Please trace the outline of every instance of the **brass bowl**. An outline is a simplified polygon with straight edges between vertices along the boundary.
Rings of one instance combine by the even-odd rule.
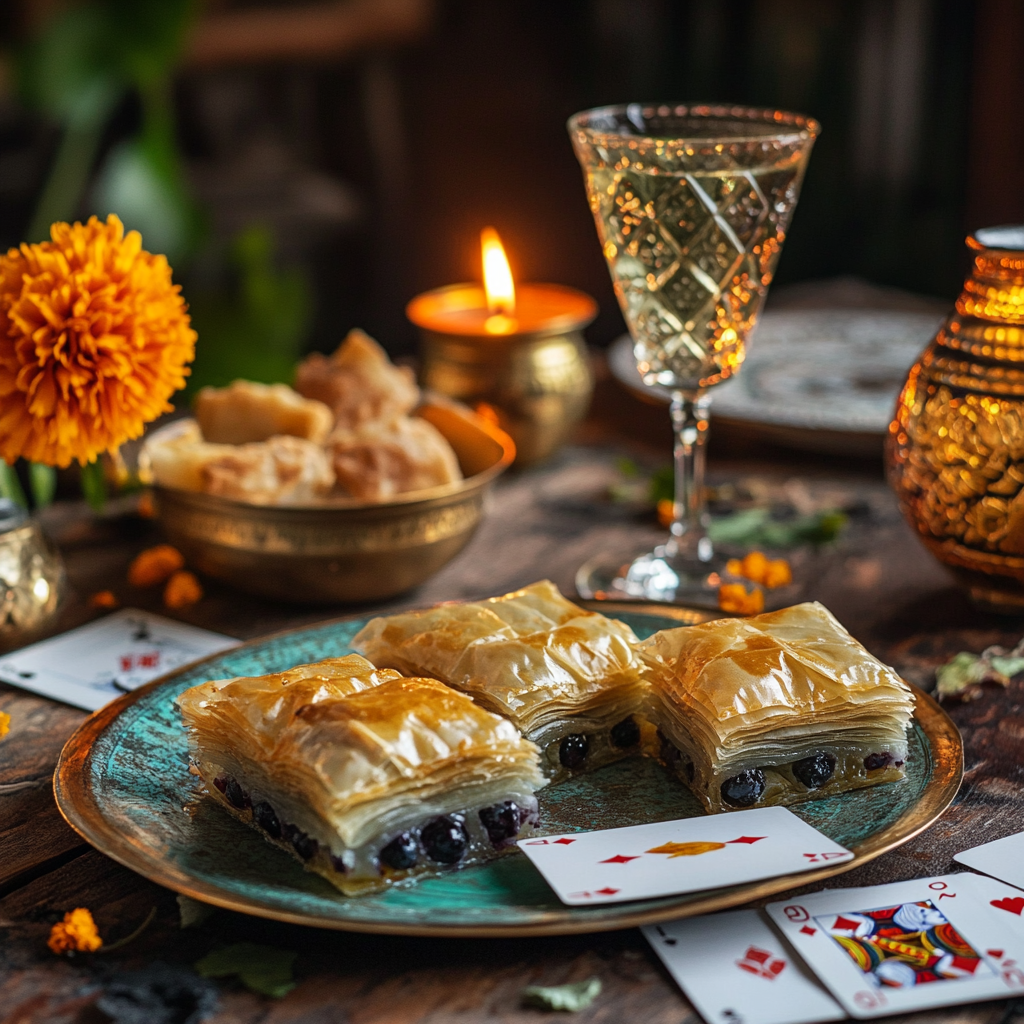
[[[499,429],[459,406],[427,402],[417,412],[445,436],[455,451],[465,478],[456,484],[408,493],[386,503],[341,502],[305,507],[256,505],[204,494],[156,486],[155,490],[159,518],[170,542],[182,552],[191,567],[252,594],[299,603],[370,602],[389,598],[417,586],[449,562],[468,542],[483,517],[486,492],[494,479],[514,461],[515,443]]]

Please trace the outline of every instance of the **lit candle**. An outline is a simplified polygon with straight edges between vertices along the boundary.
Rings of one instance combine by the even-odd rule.
[[[596,302],[582,291],[554,284],[515,284],[500,238],[492,227],[481,232],[482,285],[472,283],[451,285],[423,293],[407,304],[407,316],[423,330],[422,379],[426,387],[464,402],[491,410],[517,444],[519,464],[540,460],[556,448],[586,412],[593,386],[581,330],[597,315]]]

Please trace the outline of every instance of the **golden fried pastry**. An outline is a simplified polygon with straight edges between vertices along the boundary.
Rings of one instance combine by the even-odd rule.
[[[239,445],[213,444],[203,440],[195,420],[182,420],[145,443],[139,467],[160,486],[207,493],[256,504],[300,505],[322,501],[334,485],[334,475],[324,449],[310,441],[298,437],[279,436],[260,442]]]
[[[414,416],[397,418],[389,423],[369,423],[351,431],[336,431],[328,443],[338,491],[363,501],[374,502],[385,501],[399,494],[453,483],[463,479],[453,448],[436,428],[425,420]]]
[[[354,430],[370,422],[387,422],[410,413],[419,402],[419,391],[411,368],[394,366],[381,346],[361,330],[353,329],[331,357],[317,353],[311,354],[297,367],[295,388],[301,395],[326,404],[334,414],[336,427],[345,430]]]
[[[546,774],[559,779],[572,771],[593,768],[638,751],[642,733],[638,717],[645,693],[633,647],[636,637],[626,624],[583,609],[564,599],[550,581],[541,581],[518,591],[480,602],[450,605],[372,619],[354,638],[351,645],[376,663],[409,673],[431,675],[472,696],[482,706],[508,718],[542,749]]]
[[[907,728],[915,706],[912,692],[894,671],[869,654],[820,603],[806,603],[745,619],[725,619],[658,632],[637,647],[651,685],[650,715],[660,730],[660,748],[651,751],[676,769],[709,811],[790,804],[902,778],[908,754]]]
[[[235,445],[263,441],[278,435],[295,436],[319,443],[324,441],[333,426],[333,413],[324,403],[304,397],[283,383],[270,385],[237,380],[225,388],[204,387],[199,391],[194,404],[195,417],[204,439],[209,442]]]
[[[510,851],[539,819],[535,790],[544,785],[536,749],[509,722],[478,707],[473,701],[433,679],[399,677],[354,656],[273,676],[202,684],[181,694],[176,701],[188,728],[191,756],[213,799],[348,895],[358,895],[481,862]]]

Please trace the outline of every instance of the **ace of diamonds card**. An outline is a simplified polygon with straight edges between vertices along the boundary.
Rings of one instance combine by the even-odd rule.
[[[565,904],[579,906],[635,900],[705,890],[803,871],[811,867],[847,860],[854,856],[782,806],[612,829],[521,840],[518,844]]]

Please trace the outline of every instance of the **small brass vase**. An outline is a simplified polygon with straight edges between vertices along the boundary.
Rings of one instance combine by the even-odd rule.
[[[65,568],[59,553],[47,539],[37,523],[11,501],[0,498],[0,652],[6,652],[25,645],[41,636],[55,619],[66,588]]]
[[[936,557],[952,569],[978,606],[1001,613],[1024,614],[1024,225],[980,230],[966,240],[974,263],[954,310],[912,368],[899,399],[887,444],[888,475],[906,518]]]
[[[446,332],[432,326],[431,310],[479,300],[480,288],[470,285],[455,285],[427,293],[410,303],[408,315],[421,329],[421,383],[427,389],[472,406],[513,438],[517,453],[515,463],[520,467],[541,461],[558,450],[587,412],[594,387],[582,329],[596,316],[596,306],[588,297],[583,313],[554,317],[535,329],[492,335]],[[572,292],[578,306],[581,293]]]

